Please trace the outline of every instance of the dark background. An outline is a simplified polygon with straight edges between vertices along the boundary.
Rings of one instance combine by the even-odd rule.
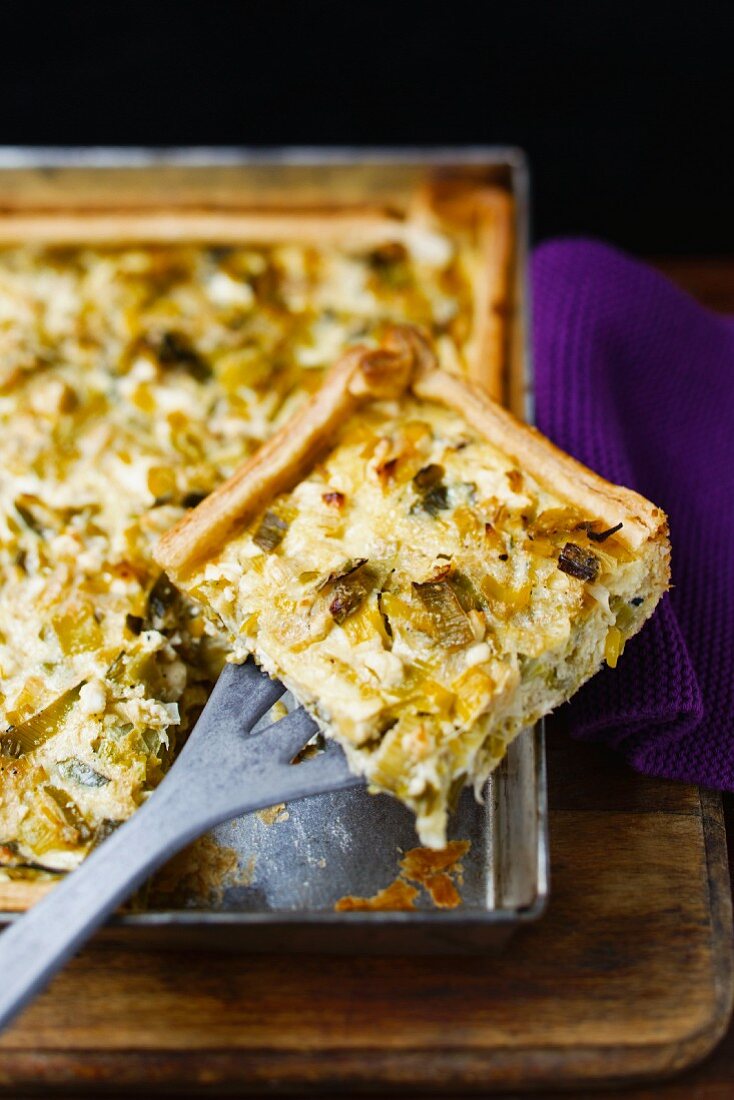
[[[358,0],[274,0],[252,3],[229,0],[59,4],[6,1],[0,8],[3,54],[0,72],[0,141],[6,144],[207,145],[512,143],[528,151],[534,176],[535,236],[589,232],[647,254],[734,252],[734,156],[731,151],[734,110],[732,4],[589,0],[409,3]]]

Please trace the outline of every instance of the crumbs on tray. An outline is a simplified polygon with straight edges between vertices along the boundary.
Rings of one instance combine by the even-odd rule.
[[[431,903],[438,908],[447,909],[455,908],[462,904],[462,898],[456,886],[463,883],[463,867],[460,861],[469,851],[472,843],[468,840],[456,840],[439,850],[417,847],[409,850],[399,862],[401,872],[393,882],[370,898],[364,898],[348,895],[338,900],[333,908],[337,911],[411,911],[416,909],[415,901],[421,893],[414,883],[424,888]]]

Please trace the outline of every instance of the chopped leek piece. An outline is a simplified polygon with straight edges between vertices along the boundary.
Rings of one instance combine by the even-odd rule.
[[[483,604],[482,600],[475,586],[469,577],[461,571],[453,570],[450,575],[449,582],[461,605],[464,611],[468,612],[472,610],[482,609]]]
[[[598,543],[601,543],[605,541],[611,536],[617,533],[623,527],[623,523],[619,521],[619,523],[601,532],[596,532],[589,527],[587,531],[589,539]]]
[[[102,648],[104,636],[99,624],[96,619],[91,601],[81,600],[67,605],[57,614],[52,616],[51,622],[63,656],[70,656]]]
[[[503,618],[526,610],[530,603],[532,592],[532,581],[527,581],[518,588],[513,587],[498,580],[490,574],[486,574],[482,579],[481,586],[483,593],[489,601],[493,612]]]
[[[288,529],[288,523],[271,511],[266,511],[257,530],[253,536],[253,540],[258,547],[266,552],[273,552],[283,540]]]
[[[469,619],[448,579],[443,580],[421,583],[413,583],[413,589],[428,613],[432,623],[434,636],[447,648],[457,648],[470,644],[475,640]]]
[[[86,787],[101,787],[106,785],[110,782],[109,778],[96,771],[84,761],[76,757],[70,757],[59,762],[56,766],[61,777],[65,780],[74,782]]]
[[[607,665],[611,668],[616,668],[619,657],[623,653],[625,639],[621,631],[615,626],[611,626],[608,631],[605,641],[605,645],[604,654]]]
[[[433,488],[442,481],[445,473],[443,466],[433,463],[421,468],[416,474],[413,479],[413,484],[421,493],[425,493]]]
[[[204,382],[208,380],[212,374],[211,368],[194,347],[186,336],[175,332],[164,333],[156,350],[158,359],[162,366],[178,368],[184,371],[197,381]]]
[[[45,790],[58,806],[67,824],[78,833],[78,838],[83,842],[89,840],[92,834],[90,829],[78,806],[64,790],[51,786],[46,786]]]
[[[37,535],[42,538],[47,534],[46,530],[42,523],[36,517],[30,507],[29,508],[20,497],[15,502],[15,508],[26,526]]]
[[[167,612],[175,602],[176,590],[165,573],[161,573],[149,593],[147,604],[148,618],[152,620],[163,620]]]
[[[361,603],[361,607],[345,621],[344,628],[352,644],[356,645],[378,637],[385,648],[390,648],[391,640],[387,627],[385,617],[381,611],[379,599]]]
[[[32,751],[59,731],[70,711],[78,699],[84,680],[74,687],[70,689],[44,709],[17,726],[12,727],[0,736],[0,753],[5,756],[18,757]]]
[[[448,491],[443,481],[445,471],[441,465],[433,463],[420,469],[413,479],[413,484],[421,499],[410,509],[413,515],[423,510],[435,518],[439,512],[449,508]]]
[[[599,575],[600,563],[595,554],[573,543],[566,543],[559,554],[558,563],[559,570],[579,579],[587,581],[595,581]]]
[[[359,559],[350,565],[348,569],[340,575],[329,579],[329,612],[336,623],[340,625],[360,607],[375,586],[375,578],[366,567],[367,563],[366,559]]]
[[[116,830],[123,822],[119,820],[105,818],[98,825],[92,837],[90,850],[94,850]]]
[[[144,621],[142,617],[128,613],[127,612],[125,619],[126,628],[132,633],[137,636],[142,632],[144,625]]]

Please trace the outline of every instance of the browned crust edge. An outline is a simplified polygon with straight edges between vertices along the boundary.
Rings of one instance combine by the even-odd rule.
[[[389,214],[387,210],[377,207],[355,210],[332,209],[279,212],[262,211],[162,210],[14,213],[0,212],[0,245],[27,244],[31,243],[56,245],[147,243],[224,242],[263,244],[324,242],[329,243],[347,242],[356,246],[383,242],[386,236],[400,236],[408,224],[405,220]]]
[[[610,527],[623,522],[619,537],[634,550],[650,539],[664,540],[667,531],[665,514],[639,494],[608,482],[562,452],[535,429],[522,423],[495,402],[475,384],[439,369],[427,340],[412,326],[397,326],[389,330],[380,349],[353,348],[328,372],[323,388],[249,460],[201,504],[179,521],[159,542],[154,552],[155,560],[174,578],[181,578],[206,556],[210,556],[235,526],[244,523],[278,493],[293,487],[331,442],[337,430],[362,401],[399,396],[410,390],[418,397],[441,404],[458,412],[471,426],[535,478]]]
[[[663,511],[636,492],[609,482],[558,448],[535,428],[521,422],[510,412],[492,400],[476,385],[437,369],[423,373],[414,380],[413,391],[419,397],[445,405],[462,415],[473,428],[510,457],[542,484],[550,485],[561,497],[595,515],[609,527],[624,523],[618,538],[633,549],[639,548],[644,542],[665,532],[667,521]]]
[[[506,190],[496,186],[457,187],[449,181],[436,181],[417,192],[411,208],[415,221],[440,226],[465,236],[464,254],[472,289],[472,334],[465,348],[469,377],[487,391],[493,399],[503,402],[506,397],[508,346],[508,328],[506,320],[512,313],[512,264],[514,256],[514,199]]]
[[[511,273],[513,254],[513,228],[514,202],[508,193],[498,190],[482,192],[477,198],[479,217],[479,249],[480,259],[475,283],[475,319],[476,327],[475,346],[470,357],[470,378],[484,388],[495,401],[504,402],[507,381],[508,330],[507,319],[512,310]]]
[[[507,192],[498,188],[483,188],[444,202],[435,194],[429,199],[438,215],[450,225],[466,225],[472,234],[473,246],[469,252],[472,261],[471,284],[473,291],[473,332],[466,351],[470,379],[480,385],[494,400],[502,402],[505,395],[507,348],[507,331],[506,318],[512,309],[510,276],[513,246],[513,199]]]

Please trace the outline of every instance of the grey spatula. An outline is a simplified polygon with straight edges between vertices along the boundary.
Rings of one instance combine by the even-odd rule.
[[[226,665],[203,712],[172,769],[148,801],[62,882],[0,936],[0,1028],[4,1027],[147,876],[188,843],[225,820],[281,802],[355,786],[362,781],[349,772],[343,753],[333,743],[323,752],[294,765],[293,758],[317,729],[305,711],[299,709],[258,733],[249,732],[285,690],[249,662],[240,666]]]

